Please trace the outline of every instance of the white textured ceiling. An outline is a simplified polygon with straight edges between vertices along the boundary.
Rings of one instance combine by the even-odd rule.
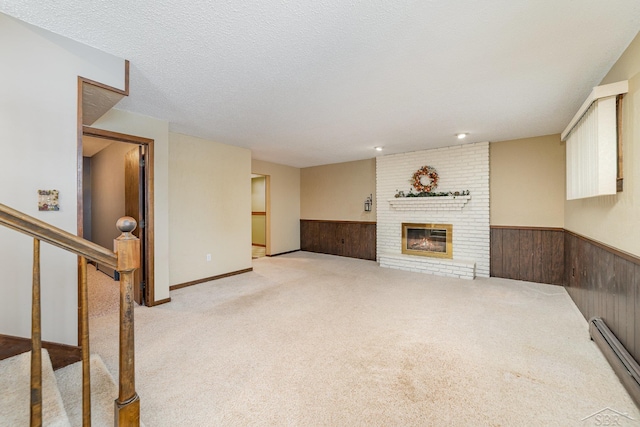
[[[467,142],[496,141],[561,132],[591,90],[600,81],[640,29],[640,0],[464,0],[370,1],[320,0],[293,2],[278,0],[219,1],[201,0],[114,0],[108,1],[58,0],[22,1],[0,0],[0,10],[7,14],[131,61],[130,95],[116,107],[170,121],[170,130],[252,149],[253,158],[300,167],[375,157],[373,146],[385,146],[382,155],[457,144],[455,132],[470,132]]]

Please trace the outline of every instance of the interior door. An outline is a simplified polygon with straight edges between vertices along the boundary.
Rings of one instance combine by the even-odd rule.
[[[146,246],[145,241],[145,200],[144,189],[145,175],[144,146],[140,145],[127,152],[125,156],[125,215],[133,217],[136,221],[138,225],[132,233],[140,239],[141,255],[140,253],[141,267],[135,270],[134,277],[134,298],[137,303],[141,305],[145,305],[146,297],[145,280],[146,276],[145,253]]]

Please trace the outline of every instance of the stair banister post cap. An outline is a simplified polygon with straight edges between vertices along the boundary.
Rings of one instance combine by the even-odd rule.
[[[140,267],[140,242],[138,238],[131,233],[137,226],[136,220],[130,216],[120,217],[115,226],[123,233],[114,240],[114,252],[117,256],[117,266],[116,270],[120,272],[130,272]]]
[[[132,217],[128,216],[124,216],[124,217],[119,218],[115,226],[119,229],[118,230],[124,233],[129,233],[133,231],[137,227],[137,223],[135,219]]]

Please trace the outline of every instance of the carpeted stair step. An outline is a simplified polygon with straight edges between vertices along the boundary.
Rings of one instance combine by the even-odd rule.
[[[113,378],[100,357],[95,354],[90,357],[91,375],[91,404],[92,426],[112,426],[114,421],[114,401],[118,395],[118,388]],[[82,362],[77,362],[55,372],[63,402],[66,409],[71,426],[82,426]]]
[[[27,352],[16,356],[0,361],[0,427],[28,426],[30,422],[30,374],[31,352]],[[51,427],[62,427],[71,425],[65,411],[47,350],[42,349],[42,388],[43,410],[43,425]]]

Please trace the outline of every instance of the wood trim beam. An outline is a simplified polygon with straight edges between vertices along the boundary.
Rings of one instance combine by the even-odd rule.
[[[492,225],[491,224],[490,229],[504,229],[523,230],[527,230],[550,231],[560,231],[560,232],[564,231],[564,228],[558,227],[544,227],[522,226],[506,226]]]
[[[640,266],[640,257],[618,249],[585,236],[579,234],[569,230],[564,229],[566,233],[588,243],[605,250],[625,260]]]
[[[149,144],[153,144],[154,140],[148,138],[132,135],[120,133],[108,130],[101,129],[88,126],[83,126],[82,131],[83,135],[114,140],[118,141],[143,145]]]
[[[320,223],[325,223],[346,224],[372,224],[374,225],[378,223],[375,221],[364,221],[342,220],[329,220],[307,219],[300,219],[301,222]]]

